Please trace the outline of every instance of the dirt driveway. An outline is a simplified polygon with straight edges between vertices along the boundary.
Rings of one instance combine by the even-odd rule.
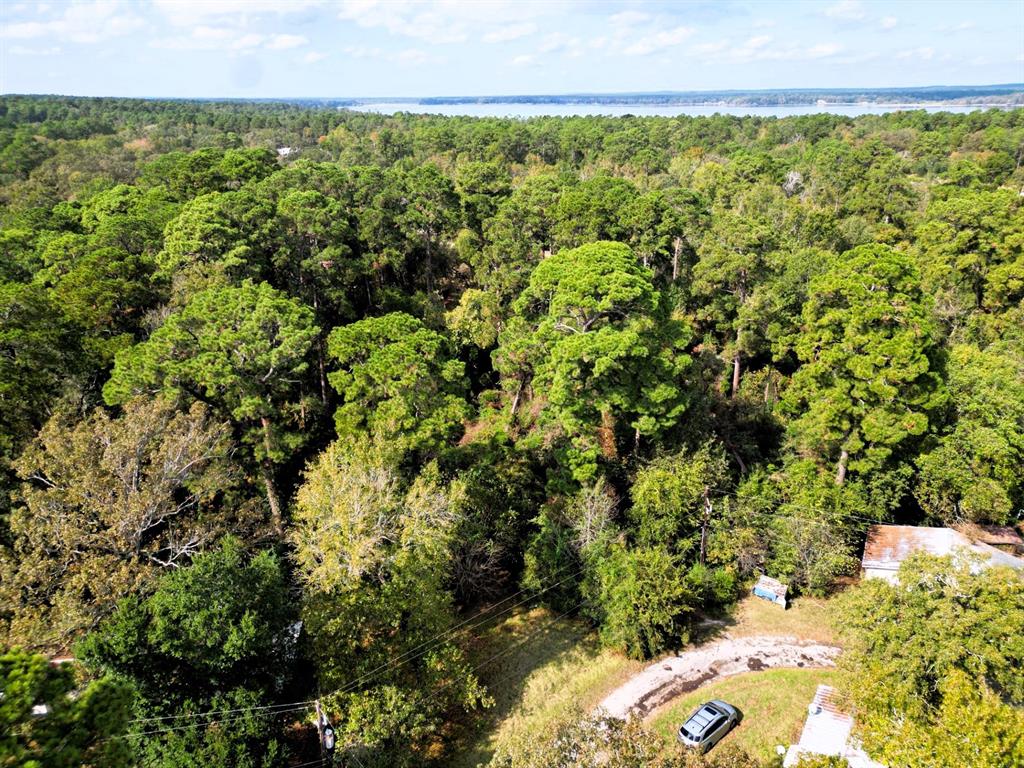
[[[752,636],[717,641],[660,660],[650,665],[606,697],[599,705],[607,714],[624,719],[633,714],[644,717],[669,700],[717,679],[741,673],[779,667],[818,668],[833,667],[841,649],[837,647],[783,636]]]

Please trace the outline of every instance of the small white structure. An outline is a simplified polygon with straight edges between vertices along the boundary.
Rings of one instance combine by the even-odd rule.
[[[790,746],[785,755],[783,763],[784,768],[790,768],[796,765],[803,755],[837,756],[845,758],[850,768],[887,768],[884,765],[870,759],[851,738],[853,720],[851,716],[840,711],[834,703],[836,692],[833,687],[826,685],[819,685],[814,698],[808,709],[808,715],[798,743]]]
[[[964,551],[971,555],[980,556],[983,566],[1002,565],[1024,571],[1024,559],[1016,557],[979,540],[973,540],[959,531],[949,528],[938,528],[890,525],[872,525],[868,530],[862,561],[862,574],[864,578],[882,578],[896,584],[898,567],[905,559],[915,552],[923,552],[940,556],[952,555]]]
[[[761,598],[777,604],[784,608],[787,607],[787,597],[788,586],[780,582],[765,575],[761,575],[752,589],[752,594]]]

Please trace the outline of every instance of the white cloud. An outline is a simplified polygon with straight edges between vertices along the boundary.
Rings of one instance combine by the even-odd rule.
[[[925,61],[931,60],[935,54],[934,48],[927,46],[901,51],[896,54],[896,58],[900,60],[906,60],[915,59]]]
[[[363,46],[349,46],[344,49],[344,53],[349,57],[358,59],[369,58],[378,58],[382,56],[383,52],[378,48],[371,48]]]
[[[194,39],[198,41],[210,41],[214,42],[225,41],[229,41],[235,37],[237,33],[233,30],[221,27],[200,26],[193,29],[191,34]]]
[[[804,58],[813,59],[823,58],[835,55],[841,50],[841,46],[834,43],[823,43],[812,46],[804,51]]]
[[[176,26],[190,27],[219,20],[224,21],[235,21],[242,17],[251,17],[263,15],[282,15],[303,12],[324,4],[324,0],[152,0],[153,7],[164,16],[167,21]]]
[[[880,25],[882,29],[888,30],[892,29],[896,27],[898,23],[897,17],[893,16],[884,16],[880,21]]]
[[[862,52],[845,56],[836,57],[831,60],[838,65],[858,65],[877,60],[881,57],[877,51],[862,51]]]
[[[271,36],[266,44],[266,48],[270,50],[286,50],[306,45],[310,41],[304,36],[289,34],[276,34]]]
[[[773,39],[771,35],[760,35],[751,38],[739,45],[728,49],[728,53],[729,57],[737,60],[746,61],[758,58],[764,58],[766,49]]]
[[[518,67],[523,67],[532,65],[535,61],[535,57],[533,55],[526,54],[520,55],[512,59],[511,64]]]
[[[825,9],[824,13],[827,17],[837,19],[849,21],[856,21],[863,20],[866,15],[862,3],[858,0],[842,0]]]
[[[696,45],[691,49],[691,53],[702,56],[714,56],[728,49],[729,45],[728,41],[720,41],[712,43],[704,43]]]
[[[547,35],[543,38],[539,47],[539,53],[547,53],[562,52],[568,55],[579,55],[581,44],[580,38],[571,36],[561,32],[555,32]]]
[[[821,59],[834,56],[843,50],[841,45],[831,42],[818,43],[810,46],[785,45],[781,46],[773,45],[774,39],[771,35],[757,35],[739,44],[733,44],[728,41],[722,41],[700,44],[693,47],[687,52],[691,55],[712,59],[727,60],[742,63],[757,61],[784,61]]]
[[[414,65],[420,65],[436,61],[436,59],[427,53],[419,49],[411,48],[399,52],[391,58],[401,64]]]
[[[324,60],[327,58],[327,54],[315,51],[310,51],[303,56],[302,59],[303,63],[308,64],[314,64]]]
[[[241,36],[232,41],[229,47],[233,50],[245,50],[259,47],[264,44],[266,38],[262,35],[254,33],[249,33]]]
[[[419,65],[438,62],[442,60],[419,48],[410,48],[395,52],[377,47],[357,46],[349,46],[343,49],[347,57],[355,59],[376,59],[398,63],[404,65]],[[321,56],[318,60],[325,57]]]
[[[46,56],[61,54],[61,48],[57,46],[41,48],[36,48],[20,45],[14,45],[8,50],[12,55],[33,56]]]
[[[461,43],[471,39],[480,39],[502,25],[523,25],[540,18],[563,12],[574,5],[566,0],[550,0],[546,2],[523,2],[519,0],[411,0],[339,0],[338,19],[354,23],[363,28],[381,28],[394,35],[407,37],[433,44]]]
[[[74,2],[66,6],[63,14],[50,20],[9,23],[0,27],[0,38],[27,40],[46,37],[49,42],[95,43],[135,32],[145,26],[145,22],[128,7],[114,0],[94,0],[90,2]]]
[[[972,21],[964,21],[960,23],[940,26],[935,28],[935,32],[943,33],[958,32],[970,30],[976,28],[976,22]]]
[[[617,27],[628,27],[650,21],[652,18],[649,14],[632,10],[628,10],[611,15],[608,20],[611,25]]]
[[[437,12],[433,5],[416,3],[405,0],[395,0],[391,2],[379,2],[375,0],[343,0],[338,17],[345,21],[351,21],[364,28],[383,28],[392,34],[423,40],[432,43],[455,43],[467,41],[468,37],[465,24],[447,14]]]
[[[693,28],[680,26],[673,29],[641,37],[624,48],[623,53],[627,55],[647,55],[654,52],[679,45],[693,34]]]
[[[750,51],[761,49],[767,46],[774,39],[769,35],[760,35],[751,38],[743,44],[743,48]]]
[[[249,33],[226,27],[217,27],[202,25],[193,28],[189,35],[179,35],[166,38],[158,38],[150,41],[150,47],[170,50],[249,51],[261,48],[267,50],[277,51],[288,50],[308,44],[307,38],[298,35],[282,34],[265,35],[256,33]]]
[[[500,43],[512,41],[535,33],[538,27],[532,22],[525,23],[511,24],[498,29],[493,30],[485,34],[482,39],[484,43]]]

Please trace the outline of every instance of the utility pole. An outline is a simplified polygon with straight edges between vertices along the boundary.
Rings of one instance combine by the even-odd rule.
[[[321,764],[331,764],[335,747],[335,734],[333,729],[323,712],[319,698],[315,702],[315,707],[317,722],[318,737],[321,760]]]
[[[699,560],[701,565],[706,565],[707,533],[708,527],[712,517],[713,507],[709,493],[710,488],[706,486],[704,490],[704,514],[701,527],[700,553]]]
[[[325,752],[323,726],[323,717],[321,705],[319,698],[315,702],[316,722],[318,733],[318,742],[321,760],[322,765],[326,756]]]

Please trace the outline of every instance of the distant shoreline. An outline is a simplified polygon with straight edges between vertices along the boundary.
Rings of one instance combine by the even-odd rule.
[[[421,99],[388,99],[358,99],[345,106],[399,104],[404,105],[439,106],[477,105],[510,106],[535,105],[572,105],[662,107],[750,107],[783,109],[790,108],[796,109],[811,107],[846,107],[850,108],[880,106],[897,109],[957,107],[999,108],[1004,109],[1024,107],[1024,100],[1012,102],[967,101],[951,100],[909,102],[865,101],[848,102],[818,101],[775,103],[764,103],[740,101],[666,101],[662,102],[644,101],[575,100],[557,101],[445,100]]]
[[[510,107],[543,108],[596,107],[651,109],[713,109],[830,110],[882,109],[886,111],[924,109],[1005,109],[1024,108],[1024,82],[988,85],[891,88],[849,88],[735,89],[692,91],[626,91],[605,93],[583,92],[556,94],[485,95],[473,96],[314,96],[232,97],[165,97],[153,95],[143,97],[101,96],[75,96],[68,94],[1,94],[0,98],[19,96],[39,98],[122,98],[158,101],[291,104],[311,108],[347,108],[370,111],[383,105],[398,105],[411,108],[466,107]]]
[[[448,106],[473,104],[494,105],[592,105],[688,107],[808,107],[818,106],[853,107],[885,106],[898,108],[956,106],[974,106],[1004,108],[1024,105],[1024,83],[967,86],[936,86],[901,88],[807,88],[797,89],[731,90],[588,93],[413,97],[409,96],[353,97],[346,100],[352,104],[416,104],[426,106]]]

